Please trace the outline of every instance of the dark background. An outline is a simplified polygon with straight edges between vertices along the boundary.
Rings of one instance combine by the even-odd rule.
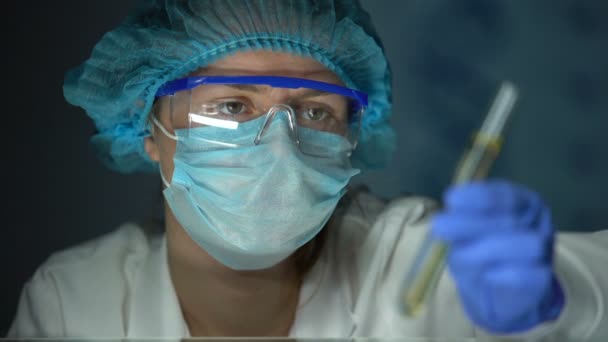
[[[506,78],[516,83],[522,92],[504,148],[492,172],[492,176],[508,178],[537,190],[552,208],[557,229],[564,231],[588,231],[608,228],[606,223],[608,179],[607,135],[608,117],[608,0],[542,0],[530,1],[452,0],[399,1],[363,0],[384,40],[387,53],[394,72],[394,111],[392,120],[399,133],[398,151],[389,169],[360,176],[356,181],[366,183],[379,195],[391,198],[407,191],[437,198],[450,180],[453,168],[470,136],[485,114],[500,81]],[[81,109],[69,106],[62,97],[63,72],[87,59],[95,42],[107,31],[119,23],[136,1],[131,0],[65,1],[16,2],[5,6],[3,26],[4,74],[8,76],[3,88],[3,151],[4,225],[0,248],[3,271],[0,301],[0,335],[4,335],[14,315],[21,287],[38,265],[53,252],[110,231],[125,220],[158,216],[161,198],[159,176],[146,174],[122,175],[104,169],[87,144],[94,127]]]

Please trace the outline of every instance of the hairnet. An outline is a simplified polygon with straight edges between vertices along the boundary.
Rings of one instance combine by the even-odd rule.
[[[389,66],[381,43],[368,14],[356,0],[312,0],[308,1],[286,0],[229,1],[225,0],[155,0],[145,2],[129,15],[122,24],[104,35],[94,48],[89,59],[66,73],[63,93],[69,103],[82,107],[94,122],[97,131],[91,140],[105,164],[118,171],[127,172],[158,169],[144,151],[144,137],[149,134],[147,116],[151,109],[156,91],[165,82],[181,77],[199,68],[235,52],[260,49],[286,52],[313,58],[337,74],[346,85],[368,93],[370,104],[364,115],[358,147],[352,156],[353,164],[363,168],[382,168],[389,160],[395,145],[395,134],[389,124],[391,101],[391,83]]]

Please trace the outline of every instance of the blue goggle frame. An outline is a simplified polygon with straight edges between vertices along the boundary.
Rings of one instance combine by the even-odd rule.
[[[276,87],[293,89],[304,88],[309,88],[345,96],[356,101],[358,106],[352,109],[356,111],[368,106],[368,97],[366,93],[353,89],[329,83],[306,79],[280,76],[197,76],[183,78],[167,82],[158,89],[155,95],[156,98],[169,95],[173,95],[179,91],[192,89],[200,85],[207,84],[236,84],[259,85],[266,85]]]

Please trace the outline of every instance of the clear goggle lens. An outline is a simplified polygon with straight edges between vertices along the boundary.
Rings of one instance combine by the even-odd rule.
[[[218,135],[217,128],[229,131],[238,130],[239,126],[262,117],[267,118],[259,120],[260,130],[276,115],[286,115],[293,126],[292,130],[299,139],[306,139],[307,135],[297,134],[302,128],[325,132],[346,138],[354,149],[356,145],[364,107],[356,101],[344,95],[307,88],[290,89],[273,87],[265,85],[211,84],[201,84],[192,89],[176,92],[170,97],[171,127],[167,127],[173,134],[175,130],[189,130],[184,134],[189,134],[190,130],[197,129],[195,136],[205,139],[205,127],[215,127],[212,140],[224,145],[237,147],[243,144],[256,144],[256,141],[247,142],[235,141],[234,134]]]

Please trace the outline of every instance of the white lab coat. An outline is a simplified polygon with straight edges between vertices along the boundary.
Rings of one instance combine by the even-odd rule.
[[[295,319],[289,336],[302,338],[389,337],[426,337],[475,338],[479,340],[500,340],[474,327],[461,309],[456,290],[447,271],[442,277],[435,298],[422,316],[410,320],[400,315],[397,303],[397,291],[418,244],[426,229],[425,218],[433,206],[431,201],[415,197],[397,199],[386,204],[363,192],[352,202],[337,225],[331,228],[327,245],[321,257],[304,280]],[[23,289],[16,317],[9,331],[8,337],[154,337],[177,338],[190,336],[179,306],[168,270],[165,238],[148,236],[137,224],[128,223],[109,234],[53,255],[38,269]],[[604,312],[608,306],[608,231],[586,234],[559,234],[556,249],[556,271],[566,291],[567,305],[558,320],[513,338],[583,341],[586,337],[608,336],[608,319]]]

